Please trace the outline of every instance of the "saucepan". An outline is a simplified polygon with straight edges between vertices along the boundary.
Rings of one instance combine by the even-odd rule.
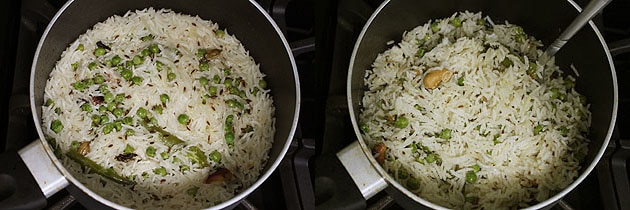
[[[31,209],[43,208],[46,204],[46,198],[51,196],[66,186],[85,207],[92,208],[126,208],[106,199],[87,188],[69,173],[54,154],[42,130],[41,121],[41,108],[44,103],[44,88],[50,73],[61,54],[79,35],[84,33],[96,23],[101,22],[114,15],[123,15],[127,12],[152,7],[156,9],[163,8],[213,21],[217,23],[239,39],[257,63],[264,74],[274,100],[276,132],[267,163],[257,181],[250,186],[244,188],[234,197],[210,208],[217,209],[232,208],[263,183],[279,165],[288,149],[296,128],[300,105],[300,95],[299,82],[295,62],[289,46],[281,31],[268,14],[253,0],[222,1],[212,0],[207,1],[195,0],[115,0],[109,1],[87,0],[69,0],[58,12],[49,24],[39,42],[32,66],[30,85],[30,100],[33,117],[40,138],[18,152],[3,154],[0,175],[0,209]]]
[[[564,1],[517,1],[483,0],[464,1],[458,0],[436,1],[397,0],[383,2],[369,19],[360,34],[354,48],[349,67],[347,86],[347,97],[352,124],[358,140],[337,154],[366,199],[386,188],[389,195],[401,206],[412,209],[425,208],[444,208],[413,193],[395,180],[377,161],[373,152],[364,139],[359,124],[359,114],[362,108],[361,100],[365,89],[364,81],[366,70],[370,69],[377,55],[390,47],[389,41],[399,42],[403,33],[434,19],[446,18],[457,12],[466,11],[483,13],[499,24],[505,21],[522,26],[525,32],[541,40],[543,44],[549,45],[578,14],[581,8],[572,0]],[[579,175],[571,184],[541,202],[531,204],[530,208],[535,209],[550,208],[582,182],[595,167],[605,151],[612,134],[616,119],[618,96],[616,74],[609,50],[604,39],[595,24],[591,23],[576,34],[561,51],[556,54],[556,64],[566,72],[576,78],[577,90],[588,98],[592,115],[592,122],[588,136],[589,140],[588,153],[579,170]],[[575,68],[579,76],[569,69]]]

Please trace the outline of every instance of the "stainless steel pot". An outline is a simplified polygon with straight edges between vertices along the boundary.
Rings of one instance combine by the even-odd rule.
[[[432,19],[448,17],[458,11],[482,12],[497,22],[507,20],[511,23],[522,26],[526,32],[547,44],[552,42],[580,11],[579,5],[572,1],[545,1],[541,0],[529,1],[478,0],[468,1],[455,0],[439,1],[397,0],[395,1],[385,1],[374,13],[367,22],[358,38],[350,62],[347,86],[348,105],[352,122],[358,141],[340,152],[338,156],[351,175],[364,196],[368,198],[388,186],[388,193],[402,206],[408,208],[443,208],[414,194],[398,183],[378,164],[362,137],[358,124],[358,114],[361,108],[360,102],[363,94],[365,70],[370,68],[377,55],[389,47],[385,44],[391,40],[400,41],[404,31],[409,30]],[[596,26],[591,22],[589,27],[583,28],[556,56],[556,62],[562,69],[569,69],[569,65],[574,65],[580,74],[577,78],[577,90],[588,98],[593,116],[589,137],[589,152],[580,171],[580,176],[567,187],[550,198],[529,208],[536,209],[548,208],[552,206],[584,180],[597,164],[604,152],[612,134],[617,112],[618,93],[616,75],[611,56],[604,40]]]
[[[40,139],[18,152],[26,164],[22,164],[20,159],[15,153],[3,155],[3,161],[7,163],[0,167],[0,209],[13,208],[42,208],[45,203],[45,197],[49,197],[69,184],[77,196],[82,203],[91,208],[125,208],[105,199],[84,186],[69,173],[55,156],[47,142],[40,126],[41,110],[45,85],[50,73],[63,50],[81,34],[85,33],[87,29],[113,15],[122,15],[128,11],[150,7],[157,8],[166,8],[189,15],[197,15],[204,19],[214,21],[237,37],[260,65],[261,71],[265,74],[274,100],[276,124],[276,132],[269,159],[258,180],[231,199],[215,206],[210,209],[232,208],[264,182],[277,167],[287,151],[296,129],[300,105],[300,91],[296,65],[290,48],[281,31],[267,13],[253,0],[224,1],[214,0],[203,1],[199,0],[144,0],[138,1],[116,0],[107,1],[91,0],[74,1],[70,0],[62,7],[50,22],[39,43],[33,62],[30,85],[30,99],[33,116]],[[19,174],[19,172],[32,172],[34,178],[30,175]],[[14,161],[7,157],[13,157]]]

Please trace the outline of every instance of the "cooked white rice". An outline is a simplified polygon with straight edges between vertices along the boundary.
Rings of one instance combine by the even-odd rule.
[[[537,61],[542,52],[540,42],[525,34],[520,27],[509,23],[495,24],[488,17],[482,18],[482,13],[458,12],[447,18],[433,20],[403,34],[402,41],[379,55],[365,75],[366,90],[362,102],[360,122],[364,138],[371,149],[382,143],[387,149],[383,167],[401,184],[424,199],[448,208],[465,209],[508,209],[524,207],[543,201],[568,186],[578,176],[580,164],[587,152],[587,135],[591,116],[582,96],[573,89],[575,78],[565,75],[552,60],[544,67]],[[428,73],[444,69],[454,74],[451,79],[438,85],[435,89],[426,88],[423,81]],[[425,48],[423,56],[420,48]]]
[[[119,184],[101,176],[87,171],[69,158],[62,157],[63,162],[76,178],[93,191],[114,202],[131,208],[152,209],[197,209],[212,206],[227,200],[256,181],[268,158],[268,152],[271,147],[275,130],[274,111],[270,94],[260,83],[264,76],[256,63],[236,37],[220,29],[216,23],[169,10],[148,8],[143,10],[130,11],[122,16],[113,16],[95,26],[82,35],[65,50],[51,73],[45,89],[45,100],[53,103],[43,107],[42,120],[45,133],[59,152],[76,151],[76,143],[89,142],[90,151],[84,156],[106,168],[111,168],[119,175],[136,183],[132,185]],[[207,177],[220,168],[226,168],[233,174],[233,178],[208,184],[204,183]],[[141,64],[132,65],[135,55],[142,55],[142,49],[149,49],[151,44],[157,44],[160,50],[141,57]],[[169,133],[185,142],[170,147],[161,139]],[[99,102],[108,91],[114,96],[124,94],[124,100],[117,102]],[[134,84],[133,79],[122,78],[124,68],[132,71],[133,75],[141,77],[143,81]],[[209,52],[213,49],[221,50],[217,57],[207,56],[202,52],[200,58],[196,55],[200,48]],[[99,113],[99,107],[111,104],[123,110],[122,115],[110,109]],[[96,56],[99,41],[110,48],[104,55]],[[109,117],[108,123],[97,123],[92,120],[92,115]],[[230,145],[226,141],[226,133],[234,133],[234,141]],[[149,113],[144,118],[136,114],[142,107]],[[204,156],[194,156],[194,146],[202,150]],[[209,156],[214,150],[220,153],[220,161]],[[188,115],[190,121],[183,119],[181,124],[177,118],[182,114]],[[116,159],[120,154],[127,154],[132,160]],[[104,84],[96,84],[98,74],[104,77]],[[132,118],[133,122],[129,124],[121,123],[126,116]],[[82,81],[86,88],[82,91],[74,85]],[[122,58],[120,64],[112,63],[116,55]],[[229,115],[235,116],[231,126],[226,121]],[[150,129],[151,122],[165,131]],[[170,96],[166,102],[160,100],[162,93]],[[115,121],[120,126],[107,133]],[[155,148],[155,156],[146,150],[150,147]],[[89,104],[92,110],[81,109],[84,104]],[[98,90],[102,85],[107,87],[107,91]],[[134,149],[125,153],[127,145]],[[98,65],[90,70],[92,61]],[[211,87],[216,88],[216,94],[212,93]],[[199,66],[207,61],[208,66]],[[169,79],[169,73],[176,75]],[[232,80],[232,86],[225,80]]]

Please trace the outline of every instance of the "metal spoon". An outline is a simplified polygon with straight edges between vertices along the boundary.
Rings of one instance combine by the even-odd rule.
[[[545,65],[551,57],[553,57],[577,32],[606,6],[612,0],[591,0],[585,8],[581,12],[563,32],[553,43],[549,46],[541,57],[542,64]]]

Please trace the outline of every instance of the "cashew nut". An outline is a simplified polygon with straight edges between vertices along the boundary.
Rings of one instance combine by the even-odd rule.
[[[89,147],[90,141],[84,141],[82,142],[81,142],[77,150],[78,153],[84,156],[88,154],[90,151],[90,145]]]
[[[441,70],[437,70],[429,72],[426,74],[423,80],[423,83],[426,89],[433,89],[437,87],[441,82],[446,82],[450,80],[453,74],[453,73],[447,70],[447,69],[443,69]]]
[[[375,159],[376,157],[377,162],[382,165],[384,162],[386,154],[385,155],[387,148],[384,143],[377,143],[379,144],[375,145],[372,151],[372,152],[376,154]]]

